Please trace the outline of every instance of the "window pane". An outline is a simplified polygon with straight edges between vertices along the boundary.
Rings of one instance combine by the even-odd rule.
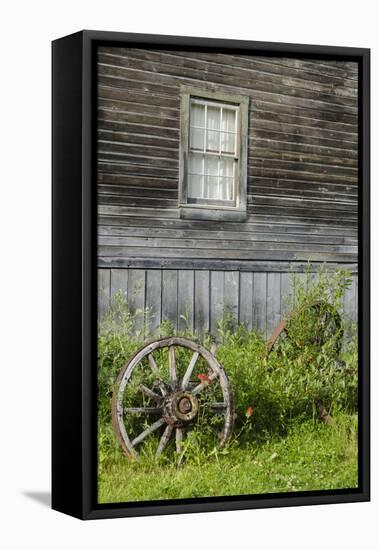
[[[230,158],[225,158],[225,157],[220,159],[220,175],[222,176],[233,177],[234,173],[233,172],[235,162],[234,159]]]
[[[191,103],[190,118],[190,149],[203,150],[204,148],[205,122],[205,105],[200,105],[195,103]]]
[[[190,120],[190,125],[193,126],[204,128],[205,126],[205,105],[195,104],[197,103],[191,103]]]
[[[221,152],[234,153],[235,151],[235,146],[236,136],[235,132],[236,116],[236,111],[230,109],[224,108],[222,115],[221,128],[222,132],[221,137]]]
[[[234,178],[221,177],[219,178],[220,192],[220,199],[223,200],[234,200]]]
[[[189,167],[188,172],[191,174],[199,174],[199,175],[203,174],[203,158],[201,155],[191,154],[189,156]]]
[[[221,133],[221,152],[232,154],[236,153],[235,152],[235,138],[236,138],[235,134]]]
[[[205,172],[207,175],[218,176],[218,173],[219,161],[218,157],[208,156],[206,156],[205,161]]]
[[[216,131],[212,131],[208,130],[207,133],[207,150],[208,152],[212,152],[219,153],[220,141],[220,132]]]
[[[214,176],[208,175],[206,176],[205,177],[205,191],[204,198],[209,199],[219,199],[219,193],[218,176]]]
[[[221,199],[226,200],[234,200],[234,167],[235,163],[234,159],[224,158],[220,160],[220,187]]]
[[[208,106],[207,111],[207,150],[214,152],[219,152],[220,142],[220,133],[219,135],[220,127],[220,115],[221,109],[217,107]]]
[[[214,199],[218,199],[219,197],[218,181],[219,165],[219,161],[218,157],[209,156],[205,158],[205,172],[206,176],[205,183],[205,198]]]
[[[191,128],[190,131],[190,148],[192,149],[204,151],[204,135],[205,129]]]
[[[225,108],[223,108],[222,121],[221,129],[225,132],[235,132],[235,127],[236,111],[231,109]]]
[[[188,176],[188,198],[203,198],[204,183],[203,170],[203,158],[201,155],[191,154],[189,155]]]
[[[188,197],[191,198],[203,198],[202,195],[203,176],[192,175],[189,175],[188,178]]]
[[[221,109],[219,107],[209,106],[207,108],[207,128],[211,130],[220,130],[220,113]]]

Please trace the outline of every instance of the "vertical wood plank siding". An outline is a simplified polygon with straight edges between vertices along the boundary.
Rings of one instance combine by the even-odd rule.
[[[357,319],[357,236],[358,157],[357,108],[358,71],[355,63],[320,60],[309,60],[183,51],[170,51],[101,47],[98,52],[98,267],[99,315],[103,314],[118,289],[126,295],[132,312],[149,308],[150,314],[145,322],[140,318],[139,329],[154,330],[162,321],[171,320],[175,328],[215,332],[218,320],[231,313],[238,321],[268,334],[293,305],[292,272],[296,271],[301,280],[306,262],[311,262],[315,269],[322,263],[352,269],[355,279],[343,298],[346,318]],[[178,209],[180,84],[249,97],[247,220],[242,222],[179,219]]]
[[[267,337],[290,309],[293,302],[292,274],[273,272],[253,272],[196,270],[114,269],[100,268],[98,272],[99,290],[99,314],[101,318],[109,306],[115,289],[122,283],[120,290],[128,301],[131,313],[148,308],[150,312],[147,318],[146,332],[152,331],[163,321],[171,321],[175,328],[183,329],[190,328],[200,332],[209,331],[215,335],[218,321],[223,319],[225,315],[231,313],[238,322],[245,323],[247,327],[261,330]],[[352,274],[353,282],[344,295],[344,313],[347,319],[357,320],[356,298],[357,294],[357,274]],[[305,282],[305,275],[301,273],[295,275],[299,281]],[[138,328],[143,329],[143,319],[141,315]]]
[[[353,63],[207,53],[100,47],[98,54],[98,148],[99,266],[116,268],[125,267],[146,267],[142,259],[157,267],[192,260],[192,269],[198,269],[202,262],[214,260],[231,261],[242,264],[247,261],[306,261],[345,263],[357,262],[357,78],[357,65]],[[249,96],[248,198],[248,215],[245,223],[180,220],[178,212],[179,107],[179,86],[184,84]],[[269,300],[267,314],[276,311],[277,304],[272,302],[271,287],[278,288],[278,278],[267,279]],[[234,282],[226,277],[226,286],[230,284],[232,307],[237,308]],[[206,303],[201,311],[193,310],[195,324],[198,315],[206,315]],[[256,303],[259,317],[266,306]],[[170,308],[179,307],[170,301]],[[243,309],[242,316],[251,315]],[[207,308],[216,307],[211,301]]]

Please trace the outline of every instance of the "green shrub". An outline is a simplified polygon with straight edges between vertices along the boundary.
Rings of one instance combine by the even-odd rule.
[[[249,331],[226,312],[219,322],[216,335],[194,333],[190,331],[176,332],[170,322],[163,323],[154,334],[148,333],[150,311],[140,310],[131,315],[126,301],[120,293],[116,294],[109,310],[99,325],[98,344],[98,396],[99,456],[100,466],[121,453],[112,433],[111,422],[111,399],[116,377],[125,363],[145,342],[161,336],[177,334],[188,337],[205,345],[208,349],[214,337],[218,343],[216,356],[228,375],[233,390],[236,415],[233,444],[242,446],[255,444],[273,434],[285,434],[293,423],[318,419],[317,408],[321,402],[331,414],[336,411],[354,412],[357,407],[357,373],[358,351],[356,329],[349,324],[349,341],[345,340],[341,349],[338,343],[347,327],[341,313],[343,296],[351,281],[349,273],[340,270],[331,275],[322,269],[316,280],[312,280],[309,272],[302,283],[294,276],[293,284],[295,300],[294,312],[289,317],[287,336],[280,339],[267,357],[266,342],[261,333],[255,330]],[[199,458],[200,447],[211,456],[217,454],[213,445],[207,443],[207,432],[199,427],[187,442],[187,456],[196,462]],[[323,331],[319,318],[326,311],[336,312],[341,318],[341,324],[330,328],[327,337],[320,339],[318,335]],[[322,304],[316,312],[312,306],[317,303]],[[149,454],[149,442],[145,454]],[[206,368],[199,364],[199,369]]]

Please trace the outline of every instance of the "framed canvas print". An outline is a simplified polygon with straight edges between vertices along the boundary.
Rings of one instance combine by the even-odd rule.
[[[53,41],[53,508],[83,519],[362,501],[369,500],[369,53],[366,49],[84,31]]]

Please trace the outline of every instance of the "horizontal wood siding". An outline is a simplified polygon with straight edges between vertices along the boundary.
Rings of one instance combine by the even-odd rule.
[[[357,223],[358,167],[357,100],[358,78],[357,65],[353,63],[321,60],[308,60],[179,51],[164,51],[127,48],[101,47],[98,53],[98,206],[99,265],[113,267],[143,267],[143,258],[149,263],[162,261],[171,266],[192,261],[187,267],[207,269],[205,261],[220,260],[236,263],[239,269],[245,262],[313,262],[355,263],[357,259]],[[210,89],[215,86],[226,92],[249,96],[248,183],[248,213],[246,222],[222,222],[181,220],[178,211],[179,129],[179,88],[182,83]],[[267,316],[278,309],[272,292],[277,288],[277,277],[266,280],[269,299],[266,305],[256,303],[257,312],[268,306]],[[207,313],[204,302],[201,312],[192,303],[191,322],[195,323]],[[223,281],[231,291],[231,306],[236,308],[236,293],[233,280]],[[182,308],[182,297],[178,296],[167,308]],[[195,286],[205,290],[206,282],[195,274]],[[249,292],[256,281],[245,277],[243,283]],[[250,319],[248,310],[241,314]],[[217,307],[211,301],[209,309]]]
[[[98,270],[98,302],[99,318],[103,316],[110,304],[112,296],[119,290],[127,300],[132,313],[139,312],[137,328],[141,330],[146,322],[146,332],[152,331],[163,321],[171,321],[174,327],[183,330],[188,328],[200,332],[209,331],[215,335],[218,322],[231,314],[239,323],[245,323],[249,329],[258,329],[268,336],[279,322],[293,307],[293,274],[282,272],[253,272],[201,270],[113,269],[103,268]],[[357,274],[354,272],[352,285],[347,290],[344,297],[344,312],[346,319],[357,320]],[[305,282],[305,275],[300,273],[295,276],[301,281]],[[146,307],[149,311],[145,321],[142,313]],[[317,275],[311,276],[310,281],[317,279]]]

